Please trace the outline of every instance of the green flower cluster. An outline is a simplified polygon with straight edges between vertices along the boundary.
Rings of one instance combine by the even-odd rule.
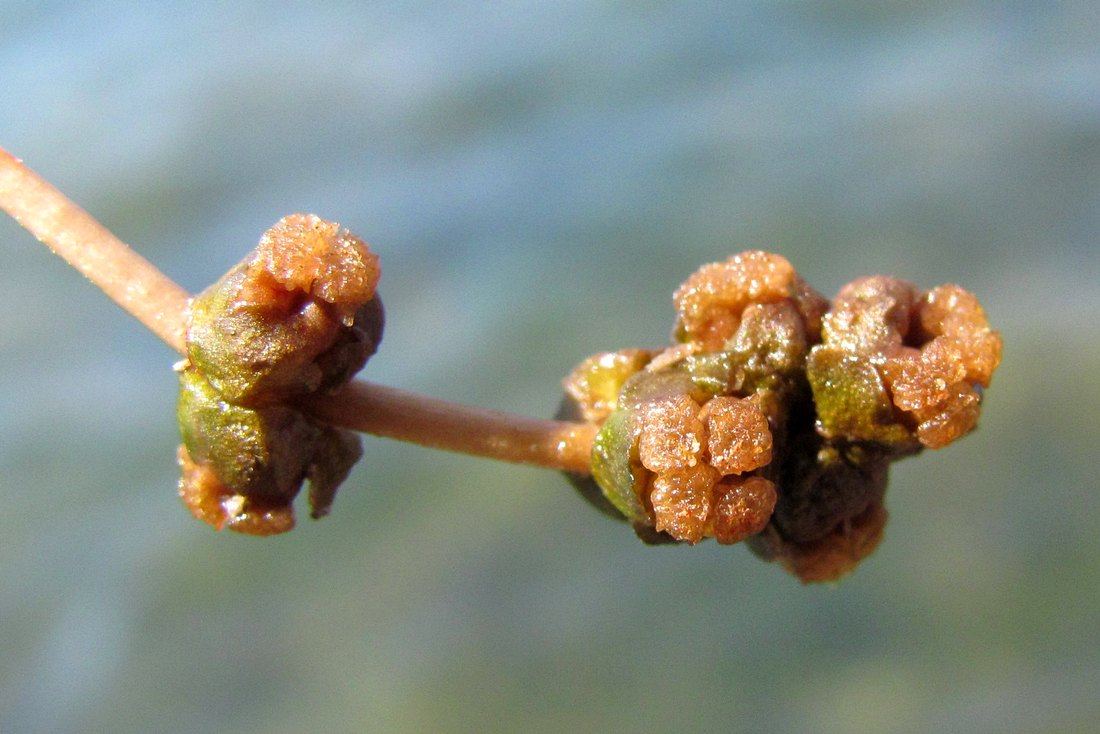
[[[179,450],[181,498],[196,517],[216,527],[254,535],[270,535],[291,529],[295,523],[292,503],[304,480],[310,480],[309,502],[313,518],[327,514],[335,492],[361,454],[358,435],[317,421],[298,408],[294,401],[313,392],[336,390],[361,369],[381,341],[384,319],[381,301],[375,293],[380,272],[377,258],[362,241],[336,225],[312,215],[290,215],[266,232],[255,250],[237,266],[192,301],[186,359],[180,366],[181,389],[177,412],[183,444]]]

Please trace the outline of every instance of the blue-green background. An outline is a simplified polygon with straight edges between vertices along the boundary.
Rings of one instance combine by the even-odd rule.
[[[672,321],[670,293],[696,266],[751,247],[782,252],[826,295],[859,274],[892,273],[926,286],[954,280],[977,292],[1007,345],[977,432],[955,446],[897,465],[887,500],[892,516],[882,548],[841,585],[806,587],[739,547],[651,548],[585,505],[557,474],[370,439],[330,518],[266,540],[216,533],[191,518],[176,498],[173,353],[4,216],[0,226],[0,732],[557,732],[562,731],[1095,732],[1100,721],[1100,445],[1100,19],[1095,2],[708,2],[38,3],[0,1],[0,144],[26,160],[189,290],[199,290],[233,264],[280,215],[308,210],[350,226],[381,254],[388,334],[368,378],[452,399],[534,415],[554,413],[562,375],[593,351],[665,343]]]

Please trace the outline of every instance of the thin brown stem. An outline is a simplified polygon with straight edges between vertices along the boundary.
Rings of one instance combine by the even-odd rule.
[[[589,425],[533,418],[459,404],[357,380],[332,395],[311,397],[301,408],[334,425],[428,447],[513,462],[588,474],[594,429]],[[0,207],[84,275],[177,352],[185,354],[188,298],[187,292],[115,236],[98,221],[0,147]]]
[[[5,150],[0,147],[0,206],[38,239],[82,273],[112,299],[179,353],[184,350],[186,326],[185,316],[189,294],[148,261],[130,248],[99,222]]]
[[[454,403],[363,381],[354,381],[332,396],[311,396],[307,407],[311,413],[333,424],[359,431],[439,449],[513,462],[586,473],[590,470],[589,456],[595,429],[591,425],[538,419]]]

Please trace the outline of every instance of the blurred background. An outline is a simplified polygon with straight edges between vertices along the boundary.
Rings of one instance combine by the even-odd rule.
[[[750,247],[779,251],[827,296],[859,274],[890,273],[926,286],[955,281],[977,293],[1006,342],[1005,360],[988,393],[980,430],[954,446],[896,464],[887,501],[892,516],[882,548],[840,585],[806,587],[741,547],[649,548],[585,504],[558,474],[365,438],[365,456],[326,519],[269,540],[215,533],[189,516],[176,497],[173,353],[6,217],[0,218],[0,732],[555,732],[559,731],[1094,732],[1100,719],[1100,498],[1095,462],[1100,411],[1100,194],[1100,20],[1094,2],[629,2],[35,3],[0,0],[0,141],[192,292],[217,279],[283,214],[305,210],[344,223],[381,254],[388,332],[368,379],[478,405],[547,417],[556,410],[563,375],[594,351],[667,343],[673,289],[698,266]]]

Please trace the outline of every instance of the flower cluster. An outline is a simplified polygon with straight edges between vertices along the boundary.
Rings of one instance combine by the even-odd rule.
[[[709,536],[724,544],[746,541],[759,556],[778,561],[804,581],[834,580],[851,569],[878,545],[887,516],[883,504],[889,462],[928,448],[941,448],[970,431],[976,424],[982,394],[1000,360],[1001,343],[974,296],[956,285],[944,285],[922,293],[905,281],[879,276],[860,279],[844,287],[831,304],[799,278],[786,258],[752,250],[700,268],[676,291],[675,345],[660,351],[632,349],[596,355],[582,362],[564,381],[567,399],[563,414],[600,426],[592,451],[592,479],[576,478],[577,487],[599,507],[630,522],[646,542],[697,542]]]
[[[382,304],[375,292],[380,272],[378,259],[361,240],[334,224],[312,215],[290,215],[265,232],[257,248],[237,266],[192,301],[186,359],[180,366],[181,391],[177,411],[183,443],[178,452],[182,475],[179,487],[180,496],[195,516],[214,526],[249,534],[268,535],[287,531],[295,525],[292,502],[306,478],[310,482],[309,500],[313,518],[327,514],[337,488],[361,454],[358,435],[317,421],[300,410],[294,402],[305,395],[339,388],[361,369],[381,341],[384,319]]]

